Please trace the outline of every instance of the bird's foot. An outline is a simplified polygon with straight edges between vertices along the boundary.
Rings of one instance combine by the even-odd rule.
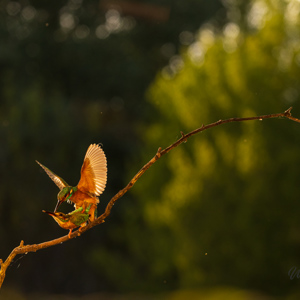
[[[70,239],[71,237],[72,229],[70,229],[68,236]]]

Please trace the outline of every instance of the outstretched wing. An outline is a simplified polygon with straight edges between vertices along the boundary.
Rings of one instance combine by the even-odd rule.
[[[84,192],[89,193],[93,195],[98,196],[104,191],[106,185],[107,179],[107,161],[104,152],[100,146],[96,144],[91,144],[88,149],[85,156],[83,164],[81,170],[81,177],[77,187],[80,190]]]
[[[54,182],[59,188],[61,191],[64,187],[69,186],[62,178],[58,176],[46,167],[40,163],[36,160],[36,161],[44,170],[48,175]]]

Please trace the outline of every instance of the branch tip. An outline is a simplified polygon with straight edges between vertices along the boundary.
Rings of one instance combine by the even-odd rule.
[[[19,246],[19,247],[23,247],[24,245],[24,241],[22,239]]]
[[[289,108],[284,112],[285,116],[291,116],[291,113],[292,107]]]

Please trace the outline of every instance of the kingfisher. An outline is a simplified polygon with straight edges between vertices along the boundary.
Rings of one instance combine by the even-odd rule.
[[[70,238],[73,229],[78,227],[80,226],[79,232],[84,227],[85,227],[89,218],[89,211],[92,205],[91,203],[86,209],[84,212],[82,212],[83,208],[81,207],[67,214],[65,214],[61,212],[51,212],[43,210],[42,212],[43,212],[53,217],[53,218],[59,225],[61,227],[65,229],[68,229],[69,231],[68,237]]]
[[[58,201],[54,210],[55,214],[60,205],[66,200],[68,203],[73,202],[76,210],[82,208],[82,213],[84,213],[91,203],[89,218],[90,222],[94,221],[97,214],[97,205],[99,202],[98,196],[102,194],[105,188],[107,180],[107,161],[103,149],[97,144],[92,144],[88,147],[81,170],[81,176],[77,186],[71,186],[64,181],[64,180],[49,169],[37,161],[36,161],[44,170],[53,181],[59,187],[60,191],[57,196]]]

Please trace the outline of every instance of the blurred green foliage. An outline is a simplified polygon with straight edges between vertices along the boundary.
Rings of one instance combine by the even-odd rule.
[[[72,185],[77,183],[85,151],[90,143],[101,142],[108,158],[108,185],[97,211],[102,212],[107,202],[156,152],[159,146],[166,147],[180,137],[180,131],[187,132],[220,119],[282,112],[292,105],[294,116],[300,116],[299,93],[300,79],[299,1],[254,0],[247,4],[223,0],[224,10],[218,1],[118,1],[119,9],[111,6],[112,1],[70,1],[65,4],[35,1],[1,1],[0,7],[0,43],[0,82],[0,252],[3,260],[22,238],[26,244],[42,242],[67,233],[41,213],[42,209],[50,210],[56,205],[56,187],[35,163],[36,158]],[[68,293],[79,294],[108,291],[118,293],[158,293],[181,290],[168,294],[169,300],[203,297],[210,299],[242,299],[248,297],[239,289],[257,290],[270,295],[293,295],[300,281],[289,279],[288,272],[292,266],[299,266],[300,230],[298,202],[299,125],[287,120],[268,120],[223,125],[194,136],[153,165],[124,198],[118,201],[106,223],[67,243],[16,259],[7,272],[6,285],[24,292]],[[156,14],[147,17],[128,12],[126,4],[130,3],[142,14],[145,5],[165,13],[166,19],[158,21]],[[196,291],[200,288],[214,290],[204,295]],[[235,286],[231,290],[216,286]],[[203,25],[214,14],[214,20]]]
[[[299,180],[300,176],[299,165],[300,129],[298,124],[284,120],[270,120],[223,125],[201,133],[171,152],[148,171],[133,190],[138,199],[144,199],[138,204],[143,212],[138,219],[141,225],[132,224],[127,237],[138,241],[132,251],[133,257],[139,257],[146,268],[147,279],[155,282],[164,278],[171,285],[176,281],[179,288],[185,289],[226,284],[246,288],[251,288],[275,295],[286,294],[299,286],[299,281],[291,281],[287,275],[291,266],[300,266]],[[159,146],[166,147],[180,137],[180,131],[188,132],[204,124],[231,117],[242,117],[281,112],[293,105],[293,113],[299,116],[300,56],[300,44],[299,1],[254,1],[241,23],[231,20],[221,31],[210,23],[199,30],[198,39],[161,71],[148,93],[150,102],[155,106],[160,117],[150,126],[144,126],[141,130],[145,142],[144,161],[153,155]],[[129,210],[128,219],[133,215]]]

